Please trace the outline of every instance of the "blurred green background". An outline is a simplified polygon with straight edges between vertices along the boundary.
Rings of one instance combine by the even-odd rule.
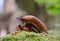
[[[16,0],[16,2],[18,6],[18,7],[23,9],[27,12],[28,12],[29,15],[33,15],[41,19],[46,25],[49,30],[49,32],[55,33],[52,35],[59,36],[60,36],[60,0]]]

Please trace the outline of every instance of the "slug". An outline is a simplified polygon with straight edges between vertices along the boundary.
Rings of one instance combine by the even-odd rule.
[[[32,15],[28,15],[23,17],[22,16],[22,21],[27,22],[25,23],[29,23],[35,26],[35,28],[38,28],[36,29],[40,31],[38,32],[44,32],[48,34],[48,30],[46,26],[41,20],[36,17]]]

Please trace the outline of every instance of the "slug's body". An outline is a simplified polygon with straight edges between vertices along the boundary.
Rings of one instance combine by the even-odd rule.
[[[24,22],[29,23],[33,25],[37,28],[38,31],[39,29],[39,32],[44,32],[48,34],[48,31],[46,25],[40,20],[36,17],[31,15],[27,15],[29,16],[24,16],[22,19]]]
[[[22,31],[26,31],[31,32],[32,31],[37,33],[46,32],[44,33],[48,34],[48,31],[45,24],[40,20],[36,17],[31,15],[26,16],[22,17],[22,19],[18,18],[20,20],[24,21],[25,23],[25,25],[21,26],[22,25],[18,25],[19,29],[20,30],[13,33],[11,34],[15,34],[13,35],[20,33]]]

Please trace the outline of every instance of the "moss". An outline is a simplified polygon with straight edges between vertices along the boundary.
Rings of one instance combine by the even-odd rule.
[[[55,38],[45,34],[46,33],[39,33],[41,34],[32,32],[26,32],[24,31],[16,35],[10,35],[12,34],[7,35],[4,37],[0,39],[0,41],[57,41]]]

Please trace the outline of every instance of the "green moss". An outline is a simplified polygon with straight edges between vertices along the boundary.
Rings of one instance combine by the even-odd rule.
[[[32,32],[26,32],[24,31],[16,35],[10,35],[12,34],[7,35],[4,37],[0,39],[0,41],[56,41],[56,39],[55,38],[45,34],[46,33],[40,33],[40,34]]]

